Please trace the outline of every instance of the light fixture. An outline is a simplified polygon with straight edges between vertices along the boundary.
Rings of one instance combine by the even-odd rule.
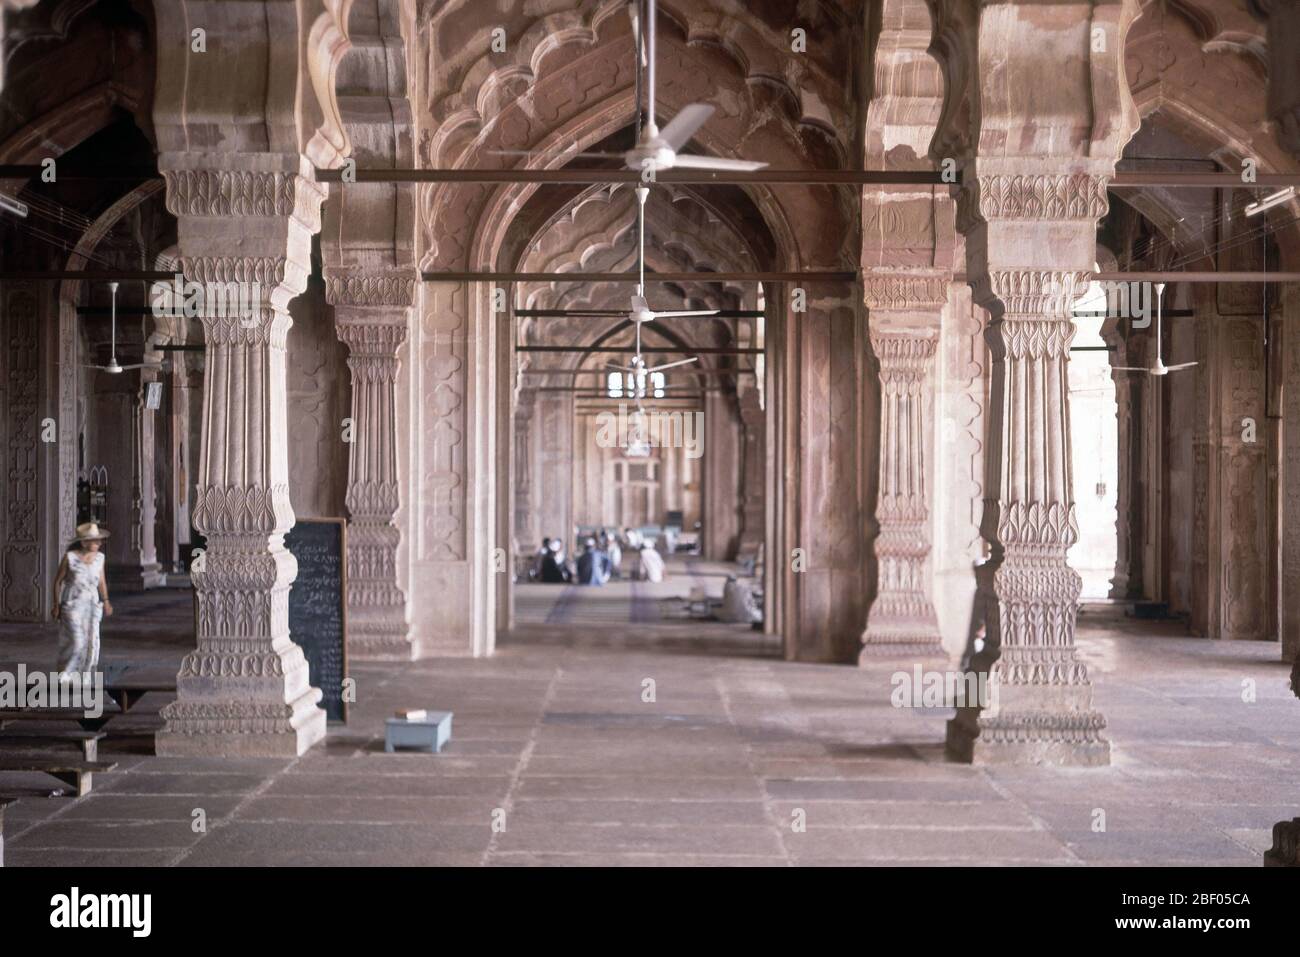
[[[0,209],[11,214],[21,218],[27,218],[29,211],[27,205],[3,193],[0,193]]]
[[[1281,204],[1295,196],[1296,186],[1289,186],[1270,195],[1262,200],[1247,205],[1244,210],[1245,216],[1252,217],[1256,215]]]

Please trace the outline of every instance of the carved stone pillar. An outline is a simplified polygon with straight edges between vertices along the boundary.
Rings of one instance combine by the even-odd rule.
[[[1059,5],[1018,0],[985,0],[978,4],[933,4],[937,52],[946,62],[947,88],[943,116],[929,151],[934,161],[959,161],[963,171],[956,226],[966,237],[967,276],[975,301],[990,313],[985,335],[992,358],[981,532],[990,552],[977,572],[977,607],[987,631],[984,645],[971,659],[971,669],[984,678],[980,707],[961,708],[948,726],[947,744],[950,757],[978,763],[1108,764],[1104,717],[1092,706],[1092,684],[1073,643],[1081,578],[1067,563],[1067,551],[1079,537],[1074,509],[1067,370],[1074,300],[1097,263],[1096,223],[1108,211],[1107,188],[1117,160],[1141,123],[1124,71],[1126,34],[1140,10],[1136,0]],[[1053,53],[1045,56],[1042,43],[1050,35]]]
[[[1116,525],[1117,540],[1115,573],[1111,581],[1110,597],[1121,600],[1142,597],[1141,533],[1144,511],[1137,471],[1144,429],[1134,427],[1134,410],[1140,410],[1145,377],[1112,370],[1112,378],[1116,387],[1118,456],[1117,460]],[[1103,341],[1113,351],[1109,352],[1111,368],[1143,365],[1142,360],[1134,358],[1128,341],[1115,319],[1107,319],[1102,328]]]
[[[1067,563],[1067,552],[1078,538],[1072,486],[1067,369],[1073,303],[1087,276],[1083,271],[998,267],[1002,262],[1031,259],[1029,242],[1057,249],[1061,262],[1073,262],[1067,229],[1079,248],[1094,240],[1095,220],[1106,212],[1104,175],[1044,175],[1024,179],[994,174],[976,177],[972,192],[984,224],[972,227],[968,247],[976,301],[991,312],[986,336],[993,358],[992,397],[988,420],[989,461],[981,532],[991,548],[990,560],[979,569],[977,586],[987,629],[987,646],[974,662],[975,670],[987,674],[987,708],[962,708],[948,726],[948,750],[956,759],[986,763],[1042,763],[1094,765],[1109,763],[1109,742],[1103,737],[1104,717],[1092,707],[1092,688],[1085,664],[1077,658],[1074,637],[1081,578]],[[1049,221],[1057,244],[1035,234]]]
[[[943,276],[871,278],[864,280],[872,349],[879,364],[880,398],[880,453],[876,516],[877,591],[863,633],[859,664],[881,657],[941,657],[945,654],[932,601],[927,563],[932,541],[927,486],[932,434],[929,381],[938,338],[938,315],[946,300],[947,278]],[[926,322],[902,320],[889,306],[901,304],[930,313]]]
[[[325,712],[316,706],[322,693],[309,685],[307,661],[288,630],[288,595],[297,564],[282,542],[294,522],[288,491],[285,340],[291,322],[287,303],[307,287],[312,233],[317,230],[324,189],[305,176],[310,164],[295,156],[162,153],[159,161],[166,181],[168,210],[177,217],[181,268],[187,279],[201,284],[234,282],[253,306],[247,315],[216,314],[205,308],[205,377],[202,442],[193,521],[207,541],[200,568],[192,570],[197,602],[197,647],[183,661],[178,678],[178,699],[163,709],[165,728],[156,735],[159,755],[295,756],[325,735]],[[233,165],[211,169],[213,161]]]
[[[534,458],[532,445],[535,390],[525,389],[520,391],[514,414],[514,514],[515,568],[520,581],[527,581],[527,570],[530,566],[541,539],[532,506],[532,493]]]
[[[415,287],[415,277],[406,273],[391,276],[327,275],[327,298],[334,306],[338,336],[350,349],[352,435],[346,500],[349,516],[347,555],[348,589],[349,655],[359,660],[412,660],[414,653],[406,617],[406,598],[399,585],[396,566],[400,532],[394,519],[399,506],[395,393],[399,366],[398,351],[406,339]]]
[[[743,448],[741,486],[741,528],[737,557],[740,562],[756,560],[764,541],[765,527],[765,467],[764,444],[765,416],[758,388],[751,386],[742,393],[739,400]]]
[[[1300,157],[1300,57],[1295,56],[1300,44],[1300,4],[1292,0],[1248,0],[1248,7],[1254,15],[1267,22],[1267,42],[1269,54],[1269,79],[1268,110],[1270,119],[1275,123],[1278,142],[1293,155]]]
[[[782,381],[772,400],[780,405],[775,439],[782,444],[777,487],[780,528],[766,560],[770,587],[782,589],[772,618],[785,642],[784,655],[789,660],[845,663],[856,661],[865,609],[861,498],[862,366],[866,352],[860,298],[851,286],[827,283],[808,298],[806,314],[790,312],[785,289],[772,294],[782,312],[776,322],[769,319],[769,345],[776,357],[768,367],[771,377]]]
[[[98,426],[95,441],[95,463],[107,469],[109,484],[107,527],[115,534],[106,542],[107,574],[111,590],[139,591],[162,584],[154,549],[153,412],[147,409],[144,400],[144,381],[136,382],[133,375],[109,375],[100,373],[96,376],[95,407]]]
[[[4,29],[6,12],[17,12],[34,6],[37,0],[0,0],[0,51],[4,50]],[[4,58],[0,55],[0,91],[4,86],[4,69],[5,65]]]

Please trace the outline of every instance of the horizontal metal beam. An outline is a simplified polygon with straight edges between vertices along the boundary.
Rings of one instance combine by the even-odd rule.
[[[598,399],[607,399],[614,402],[634,400],[632,396],[609,396],[607,392],[586,387],[541,387],[527,390],[535,392],[562,393],[574,394],[578,397]],[[721,393],[731,391],[718,387],[710,387],[705,389],[693,388],[688,392],[669,392],[663,397],[655,398],[648,396],[643,397],[643,401],[666,401],[672,399],[688,399],[697,398],[706,393]]]
[[[660,184],[729,185],[957,185],[944,180],[942,171],[921,171],[764,169],[752,172],[716,171],[693,169],[672,169],[658,172],[652,182]],[[562,167],[553,169],[356,169],[355,176],[356,183],[384,183],[407,182],[430,183],[503,183],[568,184],[637,183],[641,181],[641,171],[626,168],[600,169]],[[342,169],[316,169],[316,179],[321,182],[342,183]]]
[[[1259,283],[1292,282],[1300,281],[1300,272],[1239,272],[1217,271],[1135,271],[1133,272],[1100,272],[1092,274],[1091,278],[1097,281],[1144,281],[1170,283],[1184,282],[1195,283]]]
[[[816,185],[961,185],[961,170],[956,173],[956,181],[945,181],[942,171],[765,169],[749,173],[687,169],[675,169],[658,172],[655,182],[691,185],[803,184]],[[641,171],[622,168],[594,169],[565,167],[552,169],[356,169],[356,183],[412,182],[433,183],[514,183],[565,184],[634,183],[640,181]],[[1108,185],[1112,188],[1274,188],[1300,184],[1300,174],[1256,172],[1254,182],[1244,182],[1240,173],[1173,170],[1124,170],[1116,172]],[[57,181],[118,180],[148,180],[163,178],[155,167],[120,165],[99,165],[92,167],[56,166]],[[45,167],[33,164],[0,164],[0,179],[36,180],[33,185],[45,185],[40,177]],[[343,183],[342,169],[316,169],[317,182]]]
[[[525,368],[517,371],[524,375],[570,377],[589,375],[595,375],[604,376],[617,370],[609,369],[561,369],[553,370],[534,368]],[[747,368],[730,369],[709,367],[690,370],[690,374],[700,376],[719,377],[737,375],[755,375],[755,370]],[[643,349],[643,352],[652,352],[653,350]]]
[[[637,272],[607,272],[587,273],[565,272],[496,272],[428,271],[421,274],[425,282],[601,282],[637,284],[640,280]],[[857,278],[856,271],[804,271],[800,272],[658,272],[645,274],[646,282],[763,282],[854,282]]]
[[[1126,319],[1131,317],[1123,316],[1111,316],[1108,312],[1102,311],[1076,311],[1071,314],[1075,317],[1086,318],[1090,317],[1094,318],[1098,317],[1107,318]],[[1194,317],[1197,311],[1190,309],[1164,309],[1162,314],[1164,318],[1181,317]]]
[[[1125,282],[1142,281],[1172,283],[1182,282],[1197,283],[1271,283],[1300,281],[1300,272],[1237,272],[1215,271],[1133,271],[1129,272],[1099,272],[1088,274],[1088,278],[1101,282]],[[955,282],[971,282],[966,273],[958,273],[953,276]]]
[[[12,164],[0,165],[0,180],[9,179],[36,179],[41,185],[53,185],[57,182],[99,180],[109,181],[116,180],[142,180],[163,179],[162,175],[155,167],[128,166],[104,164],[93,167],[79,168],[56,163],[55,170],[56,182],[47,184],[39,178],[45,169],[42,165],[22,164]]]
[[[47,271],[35,270],[16,270],[14,271],[0,271],[0,281],[47,280],[127,281],[173,282],[176,276],[174,272],[113,270],[88,271],[66,270]]]
[[[1129,272],[1098,272],[1089,275],[1095,281],[1132,281],[1210,283],[1263,283],[1300,282],[1300,272],[1160,271],[1133,271]],[[857,280],[858,274],[852,271],[805,271],[801,272],[693,272],[647,273],[646,282],[821,282],[850,283]],[[509,272],[446,272],[424,272],[421,277],[428,282],[601,282],[634,284],[640,281],[637,273]],[[174,283],[175,272],[111,270],[82,271],[72,270],[0,270],[0,281],[47,281],[80,280],[93,282],[134,281]],[[957,273],[953,281],[964,282],[969,281],[965,274]]]
[[[683,347],[676,346],[660,347],[643,346],[641,353],[645,355],[657,355],[666,354],[735,356],[763,354],[764,350],[760,348]],[[534,345],[515,346],[515,352],[539,353],[586,354],[590,353],[609,354],[634,354],[637,350],[634,346],[620,347],[610,347],[606,346],[585,348],[581,347]]]
[[[1300,174],[1256,172],[1254,182],[1244,182],[1241,173],[1227,172],[1163,171],[1125,171],[1117,171],[1108,185],[1112,188],[1137,188],[1160,187],[1193,188],[1264,188],[1300,185]]]
[[[628,315],[626,311],[608,310],[549,309],[516,309],[513,313],[521,318],[615,318]],[[762,310],[719,310],[710,315],[699,318],[754,318],[766,316]]]

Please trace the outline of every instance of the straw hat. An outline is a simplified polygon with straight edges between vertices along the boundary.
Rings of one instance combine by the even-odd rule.
[[[103,540],[109,537],[110,533],[106,530],[101,529],[96,522],[89,522],[78,525],[76,529],[76,538],[81,542]]]

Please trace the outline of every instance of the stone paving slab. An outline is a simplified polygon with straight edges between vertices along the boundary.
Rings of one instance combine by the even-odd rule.
[[[999,859],[1024,863],[1065,862],[1073,857],[1064,843],[1049,831],[967,828],[934,828],[912,827],[859,828],[811,827],[803,833],[791,833],[784,837],[785,845],[796,860],[871,859],[928,859],[935,862],[977,861],[986,858],[994,848]]]
[[[1094,769],[955,766],[944,759],[945,709],[898,710],[888,706],[890,666],[832,667],[722,654],[737,638],[723,634],[712,646],[707,625],[684,636],[667,625],[606,640],[573,630],[502,636],[499,653],[491,659],[440,659],[401,664],[358,663],[354,669],[364,693],[347,726],[331,726],[327,742],[298,759],[157,758],[149,747],[162,702],[148,700],[102,743],[101,756],[119,762],[87,798],[23,798],[5,812],[9,866],[202,865],[688,866],[1155,865],[1258,866],[1274,822],[1300,815],[1300,703],[1288,696],[1274,646],[1139,636],[1089,614],[1080,629],[1081,653],[1096,665],[1096,697],[1114,746],[1112,766]],[[452,741],[440,755],[383,754],[383,721],[396,707],[417,704],[450,709],[456,714]],[[137,645],[119,643],[122,656],[154,655],[160,667],[175,667],[181,652],[152,635]],[[8,640],[0,628],[0,657],[48,647]],[[1253,705],[1240,701],[1240,678],[1255,677],[1259,697]],[[641,701],[642,678],[655,677],[657,701]],[[1092,832],[1092,811],[1106,810],[1106,833]],[[190,827],[196,806],[206,812],[206,833]],[[505,831],[491,827],[497,811],[504,811]]]
[[[603,825],[617,824],[700,827],[709,826],[768,826],[770,822],[764,802],[758,801],[706,801],[588,800],[568,798],[564,799],[528,799],[515,801],[509,816],[510,826],[544,824]]]
[[[790,862],[783,856],[672,854],[644,853],[569,853],[499,852],[493,854],[487,864],[496,867],[786,867]]]
[[[518,822],[507,825],[507,831],[498,836],[497,848],[502,851],[577,852],[604,853],[691,853],[707,847],[711,853],[774,856],[783,853],[779,836],[770,825],[692,826],[683,825],[655,826],[636,824],[615,824],[605,825],[545,823],[536,825]]]

